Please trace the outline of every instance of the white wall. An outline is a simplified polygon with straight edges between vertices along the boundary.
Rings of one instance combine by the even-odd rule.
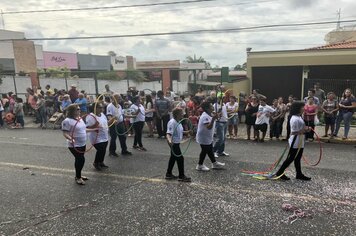
[[[0,30],[0,39],[24,39],[25,37],[24,33],[22,32],[12,31],[4,30]]]
[[[5,93],[12,92],[20,94],[25,94],[28,87],[31,87],[31,81],[30,77],[26,77],[18,76],[15,77],[16,84],[16,88],[17,90],[15,92],[15,87],[13,77],[11,76],[6,76],[2,78],[2,83],[0,86],[0,92],[1,94]],[[20,95],[18,96],[24,98],[24,95]]]
[[[12,42],[0,42],[0,58],[14,59],[14,55],[13,44]]]

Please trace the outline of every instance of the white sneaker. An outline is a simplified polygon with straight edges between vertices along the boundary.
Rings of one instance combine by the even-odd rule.
[[[221,156],[229,156],[231,155],[225,152],[224,152],[219,155]]]
[[[206,166],[204,164],[202,165],[198,165],[196,166],[196,170],[201,171],[209,171],[210,169]]]
[[[212,169],[222,169],[225,165],[225,163],[222,163],[217,161],[213,163],[212,164]]]
[[[214,152],[214,157],[216,158],[220,157],[219,156],[217,152]]]

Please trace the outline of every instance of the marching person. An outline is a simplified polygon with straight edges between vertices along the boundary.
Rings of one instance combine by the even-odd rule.
[[[143,129],[145,122],[145,109],[143,105],[142,106],[140,98],[141,97],[137,96],[133,98],[133,103],[130,108],[133,110],[132,115],[136,117],[132,118],[131,119],[131,123],[133,123],[133,128],[135,133],[134,140],[133,148],[142,151],[147,151],[147,149],[143,147],[142,141],[142,137]]]
[[[109,122],[106,117],[103,113],[104,107],[103,103],[98,103],[94,112],[94,106],[91,106],[92,112],[86,116],[86,122],[87,128],[98,128],[97,133],[92,132],[88,135],[91,143],[97,151],[96,152],[95,159],[93,165],[96,170],[100,170],[108,168],[108,166],[104,164],[104,160],[108,143],[108,121],[110,125],[111,124],[116,121],[113,117]]]
[[[290,178],[285,175],[284,172],[293,161],[295,166],[296,172],[296,179],[308,181],[312,178],[304,176],[301,170],[301,160],[303,153],[305,141],[304,134],[311,131],[311,128],[306,126],[304,121],[302,117],[304,110],[304,102],[294,102],[291,106],[290,110],[291,120],[290,118],[291,135],[289,139],[289,143],[290,149],[287,158],[282,165],[275,175],[282,180],[290,180]]]
[[[200,116],[196,138],[197,142],[201,145],[201,151],[198,165],[196,166],[196,170],[201,171],[209,171],[210,169],[204,165],[204,161],[207,154],[212,162],[212,169],[222,169],[225,165],[225,163],[221,163],[216,161],[213,150],[213,138],[215,126],[215,121],[219,118],[217,114],[212,114],[214,109],[212,105],[208,102],[204,102],[200,105],[204,113]]]
[[[86,131],[90,132],[97,131],[97,128],[91,129],[87,129],[85,124],[83,120],[81,119],[80,114],[80,110],[79,106],[72,104],[67,109],[67,117],[62,123],[62,127],[63,135],[67,140],[68,148],[75,158],[75,170],[76,174],[75,179],[76,183],[80,185],[85,185],[85,181],[89,179],[81,175],[82,170],[85,162],[84,154],[86,149]]]
[[[132,155],[132,153],[128,151],[126,143],[126,128],[124,122],[124,117],[123,110],[120,104],[120,103],[122,99],[120,95],[121,94],[114,94],[111,102],[107,107],[106,115],[109,120],[110,120],[115,117],[115,121],[114,125],[110,126],[109,130],[110,136],[109,152],[109,156],[114,157],[118,157],[118,154],[116,152],[116,141],[117,137],[119,138],[121,149],[121,154],[124,155]]]
[[[184,172],[184,158],[180,149],[180,144],[183,139],[183,134],[191,132],[192,131],[183,131],[183,127],[181,123],[179,123],[183,118],[183,110],[180,108],[175,108],[172,113],[173,117],[168,123],[167,129],[167,133],[166,137],[169,145],[170,145],[171,149],[170,157],[166,174],[166,179],[177,179],[177,176],[173,175],[172,172],[175,162],[177,162],[179,174],[178,181],[185,182],[191,182],[191,178],[186,176]]]

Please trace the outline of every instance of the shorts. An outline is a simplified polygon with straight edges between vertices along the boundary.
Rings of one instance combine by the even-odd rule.
[[[145,117],[145,121],[148,122],[149,122],[153,121],[153,117]]]
[[[324,119],[326,125],[334,125],[336,120],[336,118],[334,117],[329,117],[325,116]]]
[[[268,125],[266,124],[255,124],[254,127],[256,131],[260,131],[265,132],[267,131]]]
[[[238,115],[235,115],[228,120],[228,125],[238,125],[239,121]]]

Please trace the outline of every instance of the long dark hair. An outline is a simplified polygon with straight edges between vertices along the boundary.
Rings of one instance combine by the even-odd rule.
[[[146,100],[145,107],[147,107],[147,104],[150,103],[151,103],[151,109],[153,105],[153,103],[152,98],[150,94],[147,94],[146,96]]]
[[[300,113],[301,108],[305,106],[305,103],[301,101],[296,101],[292,103],[290,110],[290,115],[299,115]]]

